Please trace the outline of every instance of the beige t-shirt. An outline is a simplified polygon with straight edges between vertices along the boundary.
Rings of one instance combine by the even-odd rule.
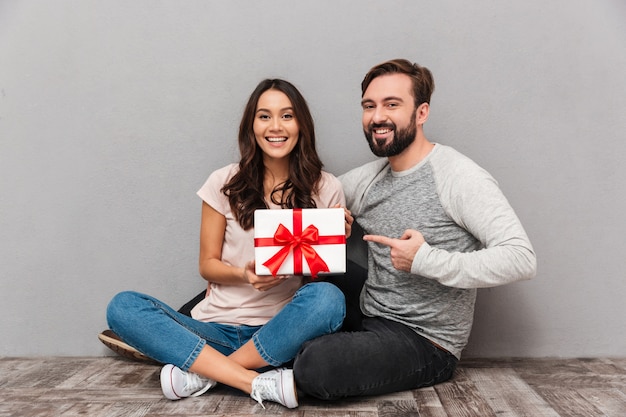
[[[263,325],[279,312],[282,307],[290,301],[294,293],[302,284],[302,277],[294,276],[285,280],[285,282],[267,291],[262,292],[255,289],[250,284],[228,285],[213,283],[208,284],[207,297],[193,308],[191,313],[193,318],[202,321],[234,325]],[[222,250],[222,260],[225,264],[242,267],[249,261],[254,260],[254,230],[243,230],[235,219],[226,196],[220,190],[239,169],[237,164],[231,164],[213,172],[197,193],[200,198],[225,217],[227,222]],[[328,208],[338,204],[345,207],[345,197],[339,180],[331,174],[323,171],[319,186],[319,194],[313,198],[318,208]],[[275,209],[280,207],[270,203],[268,208]]]

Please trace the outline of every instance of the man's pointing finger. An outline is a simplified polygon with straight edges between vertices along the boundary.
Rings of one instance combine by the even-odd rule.
[[[393,244],[394,239],[389,238],[385,236],[377,235],[363,235],[363,240],[382,244],[388,246],[392,246]]]

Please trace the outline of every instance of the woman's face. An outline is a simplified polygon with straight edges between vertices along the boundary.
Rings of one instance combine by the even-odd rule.
[[[258,101],[253,125],[253,129],[256,141],[264,154],[264,160],[271,159],[279,160],[287,158],[298,142],[299,134],[299,128],[290,99],[283,92],[271,89],[266,91],[260,96]]]

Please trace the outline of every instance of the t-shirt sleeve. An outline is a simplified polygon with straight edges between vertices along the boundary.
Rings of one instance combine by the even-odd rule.
[[[232,164],[219,169],[213,172],[198,191],[197,194],[201,199],[222,215],[226,215],[229,210],[229,204],[228,200],[224,195],[221,190],[224,185],[234,172],[237,166],[236,164]]]
[[[323,171],[322,176],[319,183],[318,194],[316,203],[319,208],[330,208],[338,204],[342,207],[345,207],[346,203],[344,192],[340,181],[332,174]]]

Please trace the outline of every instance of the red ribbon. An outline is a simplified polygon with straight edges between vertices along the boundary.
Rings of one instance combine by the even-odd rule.
[[[319,236],[319,232],[317,227],[313,225],[309,225],[306,229],[302,230],[302,209],[293,209],[293,234],[281,222],[272,238],[255,238],[255,247],[262,246],[283,246],[280,250],[263,264],[269,269],[273,276],[277,275],[279,269],[291,251],[293,250],[294,266],[294,275],[302,274],[302,257],[303,255],[310,269],[312,278],[317,278],[318,272],[329,272],[328,266],[311,245],[336,244],[345,244],[346,240],[345,235],[325,236]]]

